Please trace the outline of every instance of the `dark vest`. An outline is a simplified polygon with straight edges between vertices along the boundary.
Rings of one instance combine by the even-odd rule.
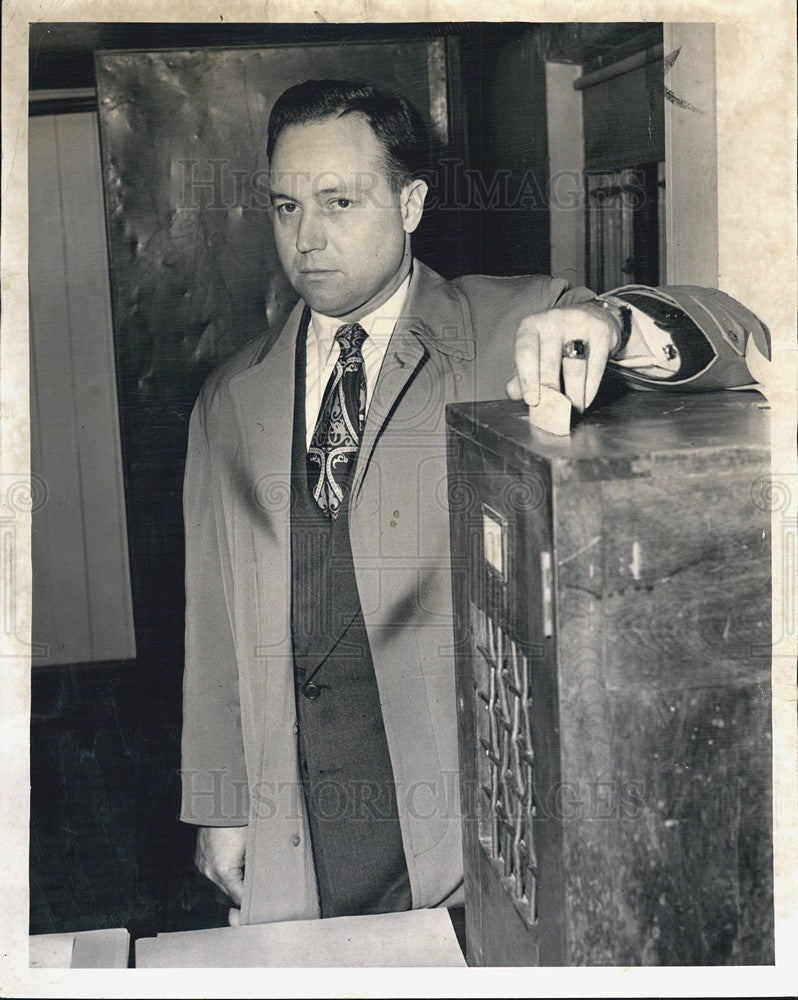
[[[347,499],[334,523],[322,513],[310,494],[306,469],[306,428],[305,409],[306,341],[310,312],[306,309],[299,329],[296,352],[291,507],[292,630],[301,769],[323,917],[396,911],[411,909],[411,893],[398,816],[394,780],[371,653],[358,594],[350,545]]]

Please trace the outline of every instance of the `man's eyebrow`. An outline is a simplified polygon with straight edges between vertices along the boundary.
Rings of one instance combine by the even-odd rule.
[[[323,188],[315,191],[313,196],[318,197],[346,193],[350,192],[350,186],[344,183]],[[269,194],[272,201],[282,199],[293,202],[297,201],[296,196],[280,192],[270,188]]]

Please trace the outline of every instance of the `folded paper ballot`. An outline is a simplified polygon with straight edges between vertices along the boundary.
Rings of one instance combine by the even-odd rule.
[[[571,401],[565,395],[546,385],[542,385],[540,389],[540,396],[538,405],[529,407],[529,419],[533,426],[539,429],[558,436],[567,436],[570,432]]]
[[[317,967],[466,967],[447,909],[441,908],[364,916],[357,916],[251,925],[159,934],[154,938],[139,938],[136,945],[136,968],[215,968],[274,967],[292,968]]]
[[[130,935],[124,927],[85,931],[36,935],[29,937],[29,968],[127,968],[128,962]]]

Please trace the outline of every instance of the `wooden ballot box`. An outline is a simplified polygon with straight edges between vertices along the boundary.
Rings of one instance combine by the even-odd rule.
[[[564,439],[531,428],[525,405],[507,401],[452,405],[447,410],[465,869],[466,929],[470,965],[653,965],[768,964],[774,962],[771,773],[769,477],[768,422],[764,399],[755,392],[668,394],[634,392],[587,413]]]

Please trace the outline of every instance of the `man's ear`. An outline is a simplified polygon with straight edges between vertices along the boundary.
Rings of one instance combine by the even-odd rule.
[[[428,185],[425,180],[418,178],[404,186],[400,194],[400,205],[404,230],[409,234],[415,231],[421,220],[423,213],[425,199],[428,191]]]

